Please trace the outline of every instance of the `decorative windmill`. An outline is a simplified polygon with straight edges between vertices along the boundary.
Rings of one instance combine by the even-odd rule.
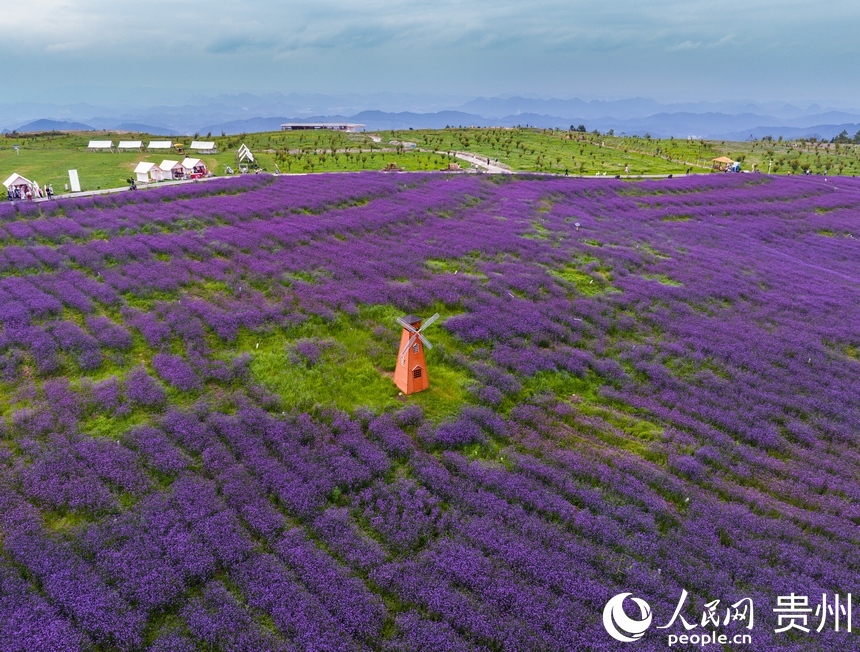
[[[429,379],[427,373],[424,348],[433,349],[431,345],[422,332],[438,319],[440,315],[436,313],[421,324],[423,319],[412,314],[396,319],[403,328],[401,336],[399,354],[394,375],[395,385],[406,395],[425,390],[429,387]]]

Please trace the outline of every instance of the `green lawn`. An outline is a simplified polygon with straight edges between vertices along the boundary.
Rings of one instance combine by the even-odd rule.
[[[527,128],[452,129],[381,133],[384,142],[393,139],[406,139],[416,143],[419,147],[444,151],[467,151],[498,160],[516,170],[522,170],[591,175],[599,174],[624,174],[627,168],[630,175],[694,172],[710,172],[714,158],[725,156],[741,161],[744,170],[756,168],[763,173],[770,171],[777,174],[799,173],[806,169],[819,173],[854,175],[860,172],[860,145],[831,144],[806,141],[761,141],[739,142],[678,139],[658,139]]]
[[[266,170],[296,173],[339,171],[381,170],[390,165],[409,171],[443,169],[448,163],[448,157],[431,153],[400,151],[393,145],[376,144],[366,135],[273,132],[236,137],[214,138],[219,154],[201,155],[189,152],[183,154],[175,151],[127,152],[89,151],[86,146],[91,139],[112,140],[115,144],[120,140],[142,140],[145,144],[154,137],[147,134],[122,134],[98,132],[83,132],[70,134],[48,134],[24,137],[8,135],[0,140],[0,175],[3,179],[16,172],[42,185],[52,184],[56,192],[61,192],[68,182],[68,170],[77,169],[83,191],[125,186],[138,162],[148,161],[160,164],[163,159],[180,160],[186,155],[201,158],[216,176],[224,175],[228,166],[237,171],[236,149],[244,142],[252,149],[260,166]],[[190,145],[191,137],[163,137],[185,145]],[[17,143],[20,151],[16,154],[13,148]]]
[[[700,173],[711,172],[713,159],[723,155],[742,162],[743,169],[784,174],[811,172],[850,175],[860,174],[860,158],[857,145],[819,143],[806,141],[766,141],[736,142],[628,137],[571,131],[516,128],[450,129],[347,134],[332,132],[270,132],[229,136],[198,135],[194,137],[215,140],[219,154],[199,155],[215,175],[224,175],[227,167],[237,168],[236,150],[243,142],[253,151],[262,169],[287,173],[380,170],[392,165],[410,171],[443,169],[454,160],[448,153],[463,150],[495,160],[515,171],[534,171],[576,175],[634,175]],[[66,186],[70,169],[78,170],[83,191],[125,186],[138,162],[183,158],[179,152],[93,152],[86,150],[89,139],[149,141],[157,135],[102,132],[51,133],[34,135],[9,134],[0,139],[0,178],[17,172],[43,185],[50,183],[58,193]],[[188,146],[192,137],[164,137]]]
[[[315,317],[291,329],[277,330],[267,335],[244,333],[237,340],[235,350],[229,350],[228,359],[248,350],[252,356],[251,371],[255,378],[280,397],[284,409],[310,410],[334,407],[349,411],[362,407],[378,411],[400,406],[404,400],[392,379],[397,356],[401,328],[394,319],[402,313],[389,306],[362,306],[355,315],[339,315],[333,321]],[[427,334],[435,345],[426,355],[434,381],[428,390],[412,397],[430,418],[439,419],[452,414],[466,401],[466,386],[472,378],[453,361],[451,356],[462,344],[440,327]],[[313,344],[320,354],[316,360],[303,359],[297,346],[301,342]]]
[[[384,142],[393,139],[409,139],[420,147],[440,151],[468,151],[497,160],[515,170],[593,175],[597,173],[609,175],[624,174],[676,174],[686,172],[690,166],[681,161],[666,160],[650,152],[621,147],[627,139],[617,139],[582,133],[547,130],[494,128],[496,129],[455,129],[411,131],[406,133],[386,132],[380,134]]]

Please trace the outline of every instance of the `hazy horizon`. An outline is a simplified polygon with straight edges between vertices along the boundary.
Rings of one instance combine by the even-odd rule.
[[[37,89],[23,97],[5,97],[0,100],[0,106],[18,106],[27,104],[61,106],[88,105],[121,109],[132,109],[136,107],[178,107],[201,102],[223,99],[233,102],[246,98],[253,100],[283,100],[293,98],[304,101],[316,100],[329,103],[333,108],[338,101],[347,101],[351,104],[393,111],[406,110],[430,111],[441,110],[453,110],[474,100],[502,100],[519,98],[533,100],[582,101],[588,103],[616,103],[638,100],[652,101],[656,106],[698,105],[704,107],[718,106],[743,107],[791,106],[803,111],[810,109],[860,111],[860,99],[856,102],[833,100],[804,100],[788,96],[764,100],[752,97],[737,97],[710,99],[691,97],[668,98],[645,94],[594,95],[585,93],[562,94],[503,92],[492,94],[449,94],[415,93],[391,91],[341,93],[335,92],[304,92],[296,90],[269,90],[210,88],[181,90],[153,87],[141,88],[67,86],[48,89]]]

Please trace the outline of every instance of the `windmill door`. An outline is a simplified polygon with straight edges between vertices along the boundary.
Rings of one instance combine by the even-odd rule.
[[[428,387],[428,382],[425,369],[421,365],[417,365],[411,369],[411,379],[413,391],[420,391]]]

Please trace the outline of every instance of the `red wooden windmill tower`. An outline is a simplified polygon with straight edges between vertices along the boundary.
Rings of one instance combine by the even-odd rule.
[[[399,354],[394,375],[395,384],[406,395],[425,390],[429,387],[429,379],[427,373],[424,348],[432,349],[432,346],[422,332],[439,318],[439,314],[437,313],[422,323],[422,318],[413,315],[409,315],[396,319],[403,328],[401,336]]]

